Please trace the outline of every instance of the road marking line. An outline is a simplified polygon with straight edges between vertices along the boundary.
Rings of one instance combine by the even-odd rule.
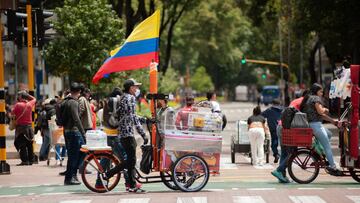
[[[40,194],[40,196],[44,196],[59,195],[64,195],[73,194],[76,192],[59,192],[57,193],[46,193]]]
[[[89,203],[93,200],[67,200],[65,201],[61,201],[58,203]]]
[[[17,185],[15,186],[10,186],[10,188],[22,188],[35,187],[39,187],[42,185]]]
[[[231,163],[231,159],[232,158],[228,157],[221,156],[220,161],[220,169],[238,169],[237,165],[233,163]]]
[[[206,189],[206,191],[216,192],[225,191],[224,189]]]
[[[150,200],[150,198],[132,198],[130,199],[121,199],[117,202],[120,203],[148,203]]]
[[[322,190],[325,188],[312,188],[308,187],[310,188],[298,188],[298,190]]]
[[[297,203],[326,203],[323,199],[318,196],[289,196],[289,198],[290,198],[292,202]]]
[[[359,190],[360,188],[346,188],[349,190]]]
[[[13,195],[0,195],[0,199],[3,198],[9,198],[14,197],[18,197],[21,195],[19,194],[15,194]]]
[[[239,188],[232,188],[232,190],[239,190]]]
[[[253,191],[263,191],[272,190],[276,190],[276,188],[249,188],[246,190]]]
[[[233,196],[233,203],[266,203],[262,197],[260,196]]]
[[[28,196],[35,195],[37,193],[27,193]]]
[[[354,202],[356,203],[360,203],[360,196],[345,196]]]
[[[207,203],[207,197],[178,197],[177,199],[177,203]]]

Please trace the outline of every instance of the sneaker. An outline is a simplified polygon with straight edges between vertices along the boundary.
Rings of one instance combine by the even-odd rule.
[[[126,191],[129,191],[130,187],[131,186],[127,183],[125,183],[125,187]],[[138,183],[137,182],[135,187],[139,189],[141,189],[142,185],[143,184]]]
[[[140,188],[135,188],[137,187],[133,188],[129,188],[128,192],[135,193],[146,193],[146,191]]]
[[[280,181],[283,183],[287,183],[290,181],[284,177],[281,172],[280,172],[276,170],[275,170],[270,173]]]
[[[274,163],[278,163],[279,159],[279,155],[275,155],[274,158]]]
[[[279,180],[279,183],[290,183],[291,181],[287,178],[289,177],[283,176],[286,181],[283,181]]]
[[[336,168],[329,166],[328,167],[327,165],[326,170],[328,173],[329,174],[335,176],[342,176],[344,175],[342,171],[341,171],[335,167]]]

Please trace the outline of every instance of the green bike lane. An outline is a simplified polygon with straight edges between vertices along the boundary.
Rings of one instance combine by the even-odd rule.
[[[250,181],[252,182],[238,181],[234,182],[230,181],[224,182],[209,182],[203,190],[204,191],[214,191],[237,190],[271,190],[288,189],[311,190],[335,188],[342,189],[353,189],[360,190],[360,184],[354,181],[327,181],[315,182],[310,184],[302,185],[296,183],[282,184],[275,182],[270,182]],[[12,197],[32,195],[55,195],[78,194],[88,194],[92,192],[83,185],[71,186],[65,186],[61,184],[44,184],[40,185],[9,186],[0,186],[0,197]],[[153,193],[168,191],[171,191],[161,183],[152,183],[150,184],[144,184],[143,187],[146,191]],[[125,192],[124,188],[123,183],[119,183],[119,184],[112,192]]]

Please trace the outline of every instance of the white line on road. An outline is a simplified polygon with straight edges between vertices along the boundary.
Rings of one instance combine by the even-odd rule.
[[[289,196],[289,198],[293,201],[291,202],[298,203],[326,203],[323,199],[318,196]]]
[[[207,203],[207,197],[178,197],[177,199],[177,203]]]
[[[17,197],[21,196],[19,195],[21,194],[16,194],[12,195],[0,195],[0,199],[3,198]]]
[[[59,195],[67,195],[76,193],[74,192],[59,192],[57,193],[46,193],[40,194],[40,196],[44,196]]]
[[[360,188],[346,188],[349,190],[360,190]]]
[[[354,202],[356,203],[360,203],[360,196],[345,196]]]
[[[93,200],[67,200],[65,201],[61,201],[58,203],[89,203]]]
[[[17,185],[15,186],[10,186],[10,188],[23,188],[34,187],[38,187],[42,185]]]
[[[263,191],[276,190],[276,188],[249,188],[246,190],[253,191]]]
[[[232,190],[239,190],[239,188],[232,188]]]
[[[206,189],[206,191],[216,192],[220,192],[225,190],[223,189]]]
[[[260,196],[233,196],[233,203],[265,203],[264,199]]]
[[[309,188],[311,187],[307,188],[306,187],[304,188],[298,188],[298,190],[324,190],[324,188]]]
[[[130,199],[121,199],[117,202],[120,203],[148,203],[150,200],[150,198],[132,198]]]
[[[27,193],[28,196],[35,195],[37,193]]]

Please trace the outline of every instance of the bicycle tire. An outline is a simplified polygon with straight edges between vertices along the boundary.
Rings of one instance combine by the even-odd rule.
[[[306,184],[310,183],[316,179],[319,173],[320,168],[318,162],[319,159],[309,150],[298,150],[291,155],[288,161],[288,172],[291,178],[296,182],[300,184]]]
[[[351,175],[354,180],[360,183],[360,171],[353,168],[349,168],[349,171]]]
[[[172,170],[172,178],[175,184],[181,191],[186,192],[195,192],[199,191],[205,187],[209,179],[209,169],[207,164],[205,160],[202,158],[196,155],[189,154],[183,156],[176,160],[176,161]],[[200,177],[204,177],[202,181],[200,181],[200,184],[195,184],[199,186],[192,187],[197,179],[202,178]],[[190,164],[186,163],[189,159],[191,162]],[[199,175],[198,173],[202,173],[201,172],[205,173],[203,175]],[[197,162],[197,166],[196,164],[194,169],[194,162]],[[187,177],[191,177],[188,180]]]
[[[179,190],[179,189],[175,184],[172,179],[172,175],[170,171],[167,172],[160,172],[160,175],[161,179],[165,186],[172,190]],[[167,180],[166,181],[165,173],[168,173],[166,174],[170,175],[171,181]]]
[[[121,174],[121,173],[116,174],[107,181],[102,181],[99,175],[99,172],[103,173],[109,170],[120,163],[120,161],[113,155],[106,153],[102,153],[100,154],[96,154],[95,156],[89,155],[85,157],[83,165],[84,171],[81,176],[83,182],[88,189],[94,192],[99,193],[104,193],[110,191],[116,187],[120,180]],[[106,165],[109,166],[105,168],[105,167],[101,170],[98,166],[98,164]],[[108,164],[105,163],[108,161]],[[103,184],[106,183],[106,185]],[[92,173],[87,173],[90,172]]]

